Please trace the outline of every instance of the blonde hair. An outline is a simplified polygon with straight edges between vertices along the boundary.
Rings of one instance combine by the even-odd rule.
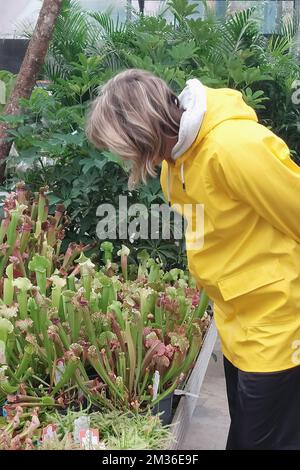
[[[132,187],[140,181],[146,182],[148,175],[156,176],[155,168],[157,161],[163,159],[166,148],[165,137],[174,137],[178,136],[181,114],[179,108],[179,102],[177,97],[162,79],[146,71],[135,69],[130,69],[120,73],[111,79],[99,89],[99,95],[92,104],[86,131],[89,139],[98,149],[108,149],[117,154],[123,159],[131,162],[131,175],[128,183]]]

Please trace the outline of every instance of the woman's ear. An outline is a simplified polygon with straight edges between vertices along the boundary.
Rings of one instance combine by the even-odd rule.
[[[172,94],[171,97],[171,102],[175,104],[179,109],[180,105],[178,97],[174,94]]]

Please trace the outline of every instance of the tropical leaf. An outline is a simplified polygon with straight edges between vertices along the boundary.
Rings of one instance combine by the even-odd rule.
[[[192,39],[191,41],[185,41],[173,46],[170,51],[169,53],[172,58],[178,63],[182,63],[196,56],[197,48],[195,43]]]
[[[180,22],[182,22],[192,15],[198,12],[197,8],[199,4],[192,2],[188,0],[168,0],[167,5],[173,13],[176,19]]]
[[[64,0],[62,8],[56,22],[52,40],[50,44],[49,50],[45,64],[45,72],[48,78],[53,80],[57,77],[67,77],[73,68],[69,65],[79,53],[84,52],[88,44],[91,29],[88,20],[88,16],[77,1]]]
[[[300,47],[300,32],[299,27],[293,18],[289,16],[283,19],[280,25],[280,29],[278,34],[273,34],[270,38],[268,44],[268,50],[274,55],[279,57],[289,52],[294,51],[299,51]]]
[[[127,50],[131,38],[131,34],[133,26],[130,22],[121,22],[118,16],[114,21],[108,12],[94,12],[89,14],[91,26],[90,38],[88,50],[88,53],[99,53],[106,56],[106,63],[112,70],[116,70],[121,65],[123,54],[123,50]]]
[[[227,53],[237,52],[239,50],[243,48],[247,48],[249,45],[254,43],[259,36],[257,20],[253,16],[256,8],[249,8],[245,10],[237,12],[220,24],[220,30],[222,34],[222,41],[220,44],[220,49]]]

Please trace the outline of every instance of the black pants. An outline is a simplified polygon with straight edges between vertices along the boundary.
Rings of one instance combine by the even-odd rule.
[[[239,370],[224,357],[224,363],[228,401],[231,421],[226,450],[250,449],[277,450],[300,450],[300,366],[284,371],[268,373],[250,373]]]

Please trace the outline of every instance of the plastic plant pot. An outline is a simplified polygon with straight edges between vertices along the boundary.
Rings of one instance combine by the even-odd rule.
[[[171,424],[173,413],[173,401],[174,393],[172,393],[160,401],[153,407],[152,414],[155,415],[159,413],[161,413],[160,418],[163,425],[167,425]]]

